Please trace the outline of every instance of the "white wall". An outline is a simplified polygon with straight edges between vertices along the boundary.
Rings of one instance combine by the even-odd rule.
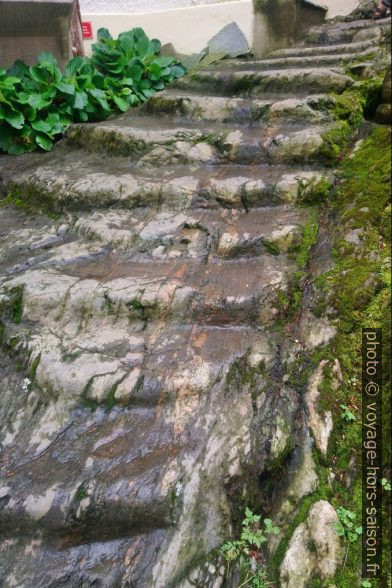
[[[124,14],[102,14],[82,12],[82,20],[92,22],[94,36],[99,28],[104,27],[108,28],[112,35],[116,36],[122,32],[137,27],[142,27],[150,38],[158,38],[163,44],[171,42],[179,53],[189,54],[199,52],[205,48],[208,42],[218,31],[231,22],[235,21],[246,37],[250,46],[252,45],[253,25],[253,9],[252,0],[226,0],[221,2],[211,4],[151,12]],[[92,41],[85,40],[86,55],[90,53],[91,44],[96,41],[95,37]],[[159,4],[167,4],[170,0],[163,1],[157,0]]]
[[[254,18],[252,0],[80,0],[82,19],[92,23],[94,37],[92,41],[85,40],[85,47],[87,56],[91,53],[91,44],[96,41],[96,31],[102,27],[108,28],[113,36],[137,26],[142,27],[151,38],[159,38],[163,44],[171,42],[178,52],[186,54],[201,52],[205,47],[210,38],[226,25],[232,22],[236,22],[246,37],[250,46],[253,46]],[[319,4],[328,7],[327,18],[349,14],[359,5],[359,0],[311,0],[315,4]]]
[[[231,2],[237,0],[80,0],[81,11],[87,14],[103,14],[107,13],[118,14],[129,14],[151,12],[176,8],[190,7],[195,6]]]
[[[318,5],[328,7],[327,18],[333,18],[337,16],[344,16],[350,14],[359,4],[359,0],[312,0],[312,3]]]

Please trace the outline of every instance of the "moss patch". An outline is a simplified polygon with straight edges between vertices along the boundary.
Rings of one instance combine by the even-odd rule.
[[[332,411],[334,425],[326,458],[314,450],[320,484],[317,492],[303,501],[272,563],[276,577],[289,540],[296,526],[305,519],[311,504],[321,498],[328,500],[335,508],[341,506],[354,512],[360,522],[362,505],[361,466],[362,433],[361,428],[361,327],[379,327],[383,329],[384,357],[388,357],[390,345],[390,285],[389,256],[391,240],[389,218],[390,213],[391,131],[386,127],[375,127],[352,157],[346,159],[339,168],[339,181],[330,201],[331,227],[336,227],[333,252],[335,264],[333,270],[320,276],[315,283],[316,296],[324,300],[324,309],[333,307],[337,313],[337,334],[329,347],[298,358],[292,369],[290,384],[302,392],[310,374],[322,359],[330,360],[330,366],[336,357],[340,361],[344,380],[338,388],[334,387],[327,369],[320,390],[320,409]],[[349,545],[345,562],[334,579],[337,588],[360,587],[361,544],[359,540]],[[384,375],[384,419],[383,476],[390,480],[390,387],[388,367]],[[388,522],[389,500],[389,495],[384,499],[384,539],[383,543],[384,577],[371,583],[372,588],[386,588],[390,581],[388,577],[390,538]],[[346,404],[356,417],[356,421],[348,423],[343,419],[341,404]],[[360,237],[356,243],[346,242],[344,235],[354,230]]]

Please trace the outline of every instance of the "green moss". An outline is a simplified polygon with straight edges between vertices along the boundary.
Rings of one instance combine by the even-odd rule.
[[[390,268],[389,259],[390,245],[389,204],[391,163],[390,146],[391,130],[386,127],[375,127],[353,156],[342,162],[339,168],[339,182],[327,203],[333,218],[331,225],[339,227],[334,244],[334,269],[315,279],[316,297],[325,297],[325,306],[333,306],[337,312],[337,334],[329,346],[311,353],[303,352],[292,365],[287,383],[303,395],[311,374],[322,359],[329,360],[329,367],[338,357],[345,381],[337,387],[333,385],[329,369],[325,369],[323,381],[319,388],[320,394],[319,406],[321,411],[331,411],[334,423],[326,457],[314,449],[313,455],[320,484],[316,492],[302,501],[271,562],[271,567],[278,584],[280,566],[294,529],[306,519],[310,506],[319,499],[326,499],[336,508],[342,506],[354,512],[360,521],[362,501],[361,472],[360,468],[362,443],[361,414],[361,326],[382,327],[384,354],[387,358],[390,345]],[[346,547],[345,562],[332,581],[338,588],[360,587],[361,544],[359,540]],[[390,400],[389,372],[386,368],[384,378],[384,390],[388,391],[383,397],[384,414],[383,419],[383,447],[384,475],[389,478]],[[345,247],[340,236],[346,227],[352,230],[360,229],[362,238],[360,253],[353,246]],[[389,569],[390,534],[388,530],[384,533],[383,558],[385,570]],[[349,424],[342,419],[341,404],[347,404],[358,419]],[[387,588],[389,575],[385,571],[383,579],[372,582],[373,588]],[[388,529],[388,506],[384,503],[383,512],[385,528]],[[347,485],[347,474],[350,469],[351,485]],[[302,270],[302,280],[306,274],[306,270]],[[331,471],[334,475],[333,481],[329,477]],[[282,303],[288,303],[283,296]],[[317,585],[317,578],[311,581]]]
[[[331,467],[335,477],[333,483],[326,487],[326,497],[336,508],[342,506],[356,513],[360,519],[362,497],[360,472],[362,435],[361,426],[361,327],[366,326],[383,328],[385,353],[390,344],[390,274],[389,270],[390,228],[388,223],[391,166],[390,145],[390,129],[386,127],[375,127],[356,153],[342,164],[339,170],[340,182],[334,193],[332,206],[336,224],[341,227],[341,231],[359,229],[361,236],[360,255],[353,246],[347,247],[340,237],[334,241],[334,269],[316,279],[316,288],[338,312],[337,335],[328,349],[323,351],[323,358],[332,361],[338,357],[344,376],[344,382],[337,388],[333,386],[330,377],[326,376],[320,388],[320,409],[332,411],[334,426],[326,458],[316,453],[319,474]],[[345,566],[339,570],[335,578],[336,588],[349,588],[359,585],[361,558],[361,541],[349,545]],[[342,413],[341,404],[347,404],[357,417],[357,421],[348,424],[341,418]],[[352,486],[346,486],[347,471],[353,457],[355,461]],[[387,575],[383,579],[372,582],[374,587],[387,587]],[[388,440],[390,433],[390,421],[384,423],[383,435]],[[386,562],[390,539],[388,535],[384,542],[384,558]],[[384,389],[389,391],[389,375],[385,374]],[[389,412],[390,398],[387,392],[383,397]],[[384,464],[389,463],[389,454],[385,451]],[[384,508],[385,520],[387,514]]]
[[[40,362],[41,356],[41,354],[38,354],[34,359],[32,363],[31,364],[29,372],[30,374],[31,379],[34,381],[37,369]]]
[[[280,254],[280,250],[278,246],[275,244],[267,240],[263,240],[263,244],[268,253],[269,253],[273,255],[278,255]]]
[[[26,211],[30,213],[35,213],[38,211],[45,214],[50,218],[57,219],[60,217],[56,202],[55,193],[46,191],[33,184],[25,183],[20,185],[12,182],[7,184],[6,188],[7,192],[5,197],[0,202],[0,207],[5,207],[11,205],[15,207]]]
[[[87,493],[85,489],[82,487],[80,487],[77,491],[75,495],[75,499],[78,503],[79,502],[85,498],[87,497]]]
[[[94,412],[98,409],[99,405],[97,401],[91,399],[85,398],[83,400],[83,404],[86,408],[92,412]]]
[[[117,156],[144,155],[148,150],[148,145],[143,141],[117,131],[85,125],[78,125],[70,128],[66,135],[66,141],[74,147],[83,149],[92,152],[104,153],[110,156]]]
[[[355,84],[355,87],[363,102],[363,110],[365,118],[373,118],[373,117],[378,106],[382,101],[382,88],[385,72],[373,78],[366,79],[362,79]]]
[[[300,269],[304,269],[307,267],[310,257],[312,249],[317,242],[319,227],[317,220],[317,214],[315,210],[311,216],[311,217],[305,225],[302,230],[302,237],[298,252],[297,252],[295,261],[297,265]]]
[[[298,203],[301,205],[312,205],[326,202],[332,187],[332,181],[327,177],[322,177],[321,179],[301,180],[300,179],[298,193]]]
[[[23,286],[15,286],[10,292],[12,300],[11,305],[11,318],[12,322],[16,324],[20,324],[22,320],[23,314],[23,298],[24,290]]]
[[[339,95],[334,95],[334,102],[333,115],[336,121],[346,121],[356,127],[363,121],[363,108],[365,104],[365,99],[361,93],[349,90]]]
[[[116,390],[116,386],[114,386],[110,389],[106,402],[106,411],[109,412],[111,411],[116,404],[115,394]]]
[[[319,150],[318,157],[325,165],[334,166],[344,158],[353,142],[353,131],[351,125],[345,120],[336,122],[332,128],[322,134],[323,143]]]
[[[187,110],[186,111],[185,104],[186,98],[173,98],[161,96],[154,96],[143,105],[142,110],[148,113],[157,114],[172,115],[185,115]]]

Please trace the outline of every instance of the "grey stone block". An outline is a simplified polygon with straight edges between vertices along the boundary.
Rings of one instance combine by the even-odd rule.
[[[226,53],[228,57],[232,57],[233,58],[245,54],[250,50],[247,40],[245,36],[239,27],[234,21],[223,28],[213,37],[212,37],[208,43],[208,47],[209,53]]]

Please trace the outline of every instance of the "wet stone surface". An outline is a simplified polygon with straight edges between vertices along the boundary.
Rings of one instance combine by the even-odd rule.
[[[222,567],[202,563],[232,532],[234,504],[275,466],[300,453],[302,423],[297,395],[283,380],[281,359],[290,355],[294,342],[275,325],[295,267],[294,259],[310,212],[298,204],[304,187],[329,175],[320,158],[322,135],[332,124],[329,93],[342,91],[353,83],[338,64],[372,50],[375,30],[364,40],[354,41],[360,27],[350,24],[314,30],[309,46],[276,52],[264,63],[233,62],[228,70],[218,66],[185,79],[138,111],[98,124],[74,126],[52,153],[0,158],[0,189],[4,200],[0,212],[0,448],[0,584],[8,588],[107,587],[162,588],[217,587],[222,581]]]

